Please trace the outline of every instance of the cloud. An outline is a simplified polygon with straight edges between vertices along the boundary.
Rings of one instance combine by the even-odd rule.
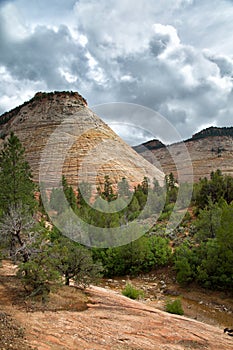
[[[22,20],[18,14],[17,8],[11,3],[9,3],[1,9],[1,17],[2,21],[1,25],[3,29],[7,39],[11,41],[16,41],[23,39],[27,36],[27,29]]]
[[[118,122],[109,122],[109,126],[119,135],[129,144],[132,145],[138,145],[142,143],[146,140],[150,140],[154,138],[154,137],[153,133],[138,126],[123,122],[124,123]]]
[[[183,138],[188,137],[203,125],[232,125],[233,100],[232,96],[233,78],[233,61],[232,56],[233,44],[231,36],[233,29],[233,6],[231,1],[207,0],[203,2],[188,0],[147,1],[119,0],[63,0],[39,1],[16,0],[0,2],[0,112],[12,107],[30,97],[38,90],[77,90],[87,99],[90,105],[119,101],[140,104],[159,112],[175,126]],[[143,119],[141,115],[133,114],[126,115],[122,114],[114,116],[102,115],[104,121],[127,122],[149,130],[154,130],[156,121],[150,113]],[[148,133],[141,133],[139,138],[126,127],[125,133],[119,132],[132,143],[147,137]]]
[[[212,122],[221,125],[223,120],[222,111],[224,107],[229,101],[228,97],[232,90],[232,82],[230,78],[226,76],[222,76],[219,67],[203,53],[190,46],[182,44],[174,27],[159,25],[159,30],[155,31],[149,45],[140,54],[136,52],[133,54],[122,56],[117,60],[118,76],[123,77],[130,77],[130,79],[117,79],[116,73],[110,81],[110,90],[115,92],[115,100],[122,101],[127,101],[147,106],[157,111],[163,115],[172,123],[176,126],[182,137],[186,137],[192,133],[201,125],[205,125]],[[128,117],[127,121],[134,122],[141,126],[145,125],[145,119],[132,117]],[[153,118],[147,119],[146,124],[149,130],[154,130]],[[125,121],[125,114],[118,116],[118,120]],[[162,50],[160,44],[163,39],[163,43]],[[111,119],[105,116],[106,121]],[[152,46],[151,42],[157,45]]]
[[[166,16],[161,3],[153,6],[149,0],[143,8],[140,0],[135,7],[131,1],[124,2],[120,1],[116,7],[112,2],[101,1],[97,2],[93,0],[86,2],[80,0],[75,8],[77,17],[81,24],[80,28],[88,38],[87,46],[93,56],[98,58],[98,62],[103,69],[108,83],[103,86],[99,86],[97,92],[93,84],[94,97],[93,103],[97,102],[98,96],[106,102],[104,90],[111,91],[112,101],[123,101],[137,103],[153,108],[164,115],[172,123],[176,126],[182,137],[191,136],[200,126],[209,123],[224,125],[224,111],[228,104],[228,110],[232,111],[232,103],[228,100],[232,90],[232,81],[229,74],[231,67],[231,60],[228,55],[222,60],[207,57],[205,48],[206,42],[206,37],[211,39],[209,43],[210,51],[214,55],[211,49],[216,47],[214,33],[219,35],[218,30],[222,31],[224,21],[220,19],[222,13],[226,14],[226,8],[231,11],[226,3],[221,5],[216,4],[216,10],[212,8],[213,17],[209,18],[205,17],[212,6],[210,2],[206,5],[198,5],[192,1],[171,1],[167,17],[172,24],[166,23]],[[129,117],[126,121],[139,123],[138,125],[143,126],[145,120],[137,120]],[[153,120],[147,120],[146,124],[149,130],[153,128]],[[88,16],[95,18],[95,23],[90,23]],[[124,116],[117,116],[118,120],[124,120]],[[208,25],[213,28],[212,32],[208,32]],[[191,10],[194,14],[194,18],[187,12]],[[230,21],[226,21],[225,26],[231,26]],[[214,31],[214,19],[215,17],[217,26]],[[197,29],[199,25],[199,29],[192,33],[192,29]],[[105,116],[106,121],[112,119]],[[210,35],[203,35],[204,31]],[[142,21],[145,16],[146,21]]]
[[[82,88],[83,81],[88,85],[88,80],[86,76],[89,70],[88,61],[84,47],[83,42],[77,39],[67,26],[61,25],[55,29],[48,26],[42,25],[31,27],[24,26],[22,19],[13,4],[8,4],[0,9],[0,15],[0,77],[1,75],[0,102],[4,96],[4,101],[9,100],[5,96],[17,95],[19,97],[12,99],[12,104],[16,101],[24,102],[25,94],[21,91],[27,90],[30,98],[39,88],[46,90],[62,90],[74,88]],[[4,105],[8,106],[8,103],[3,103],[2,110]]]
[[[226,77],[228,76],[232,78],[233,76],[233,60],[231,57],[223,55],[219,55],[211,53],[209,50],[205,50],[204,53],[205,57],[217,65],[220,71],[220,73],[222,77],[226,76]]]
[[[3,66],[0,66],[0,82],[1,80],[0,89],[0,114],[1,114],[10,109],[21,104],[24,100],[25,101],[29,100],[32,96],[32,92],[41,91],[46,90],[46,85],[42,82],[33,82],[27,79],[17,80],[11,76],[10,72]]]

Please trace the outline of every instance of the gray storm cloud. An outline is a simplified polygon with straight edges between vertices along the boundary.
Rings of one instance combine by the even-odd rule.
[[[207,125],[232,125],[233,101],[232,97],[233,75],[233,45],[231,35],[233,31],[233,2],[225,0],[217,0],[201,2],[188,0],[146,1],[80,0],[44,1],[8,0],[0,2],[0,113],[12,108],[30,98],[39,90],[78,90],[88,101],[90,106],[98,104],[121,101],[139,104],[157,111],[167,118],[184,138],[190,137],[192,133]],[[134,115],[125,116],[115,115],[115,119],[106,115],[102,116],[106,122],[128,122],[152,130],[156,121],[151,117],[147,117],[146,123],[142,117]],[[131,144],[144,139],[142,134],[140,138],[130,139]],[[128,129],[124,132],[119,129],[123,136],[130,134]]]

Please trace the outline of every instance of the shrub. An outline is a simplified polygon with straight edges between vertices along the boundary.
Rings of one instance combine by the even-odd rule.
[[[29,297],[40,296],[42,297],[42,302],[47,302],[50,291],[61,285],[61,277],[59,273],[56,268],[55,259],[49,257],[49,255],[47,251],[44,252],[40,252],[34,257],[25,263],[21,263],[18,270],[17,275],[21,280],[25,288],[28,293]]]
[[[177,299],[173,301],[168,300],[168,301],[166,305],[166,312],[173,313],[171,314],[183,315],[184,313],[182,306],[181,301],[180,299]]]
[[[141,296],[141,299],[144,295],[143,291],[137,289],[132,286],[132,285],[133,284],[127,283],[125,287],[122,291],[122,294],[127,297],[136,300],[134,299],[139,299]]]
[[[167,211],[168,212],[162,212],[158,219],[158,221],[163,221],[168,220],[171,215],[171,212]]]

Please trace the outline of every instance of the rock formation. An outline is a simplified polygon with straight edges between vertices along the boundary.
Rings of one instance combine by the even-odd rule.
[[[0,349],[26,350],[30,349],[41,350],[110,350],[187,350],[191,349],[210,350],[232,350],[233,339],[217,325],[210,325],[182,316],[170,314],[157,309],[145,302],[132,300],[115,291],[94,286],[85,289],[86,296],[81,296],[80,290],[74,287],[65,287],[61,293],[57,292],[50,296],[52,308],[47,305],[41,305],[38,311],[35,303],[28,300],[24,301],[20,298],[16,298],[17,280],[13,280],[17,267],[3,260],[3,266],[0,270],[0,318],[0,334],[4,334],[0,341]],[[17,328],[21,330],[21,339],[16,336]],[[9,319],[14,321],[9,330]]]
[[[233,176],[233,128],[218,128],[212,127],[195,134],[192,138],[180,143],[176,143],[168,146],[167,147],[158,141],[154,140],[145,143],[134,148],[139,154],[152,163],[154,163],[154,159],[159,163],[165,174],[173,172],[177,178],[177,168],[179,169],[186,181],[192,181],[192,173],[194,181],[197,181],[201,178],[205,177],[209,178],[211,172],[220,169],[223,174],[227,174]],[[186,165],[182,150],[184,146],[186,147],[190,156],[192,164],[192,167]]]
[[[53,93],[38,93],[29,101],[9,112],[3,114],[0,118],[0,132],[1,142],[12,131],[18,136],[26,150],[26,157],[31,167],[35,181],[46,178],[46,182],[52,187],[56,186],[63,173],[67,179],[68,183],[76,187],[80,181],[86,181],[99,186],[104,182],[104,176],[109,175],[112,182],[116,183],[125,176],[132,186],[142,181],[145,175],[150,178],[156,177],[162,183],[164,174],[153,166],[136,152],[121,139],[96,115],[88,108],[86,100],[76,92],[55,92]]]

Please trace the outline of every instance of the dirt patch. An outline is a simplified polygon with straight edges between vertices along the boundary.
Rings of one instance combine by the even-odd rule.
[[[14,303],[17,307],[19,309],[25,310],[26,312],[47,311],[51,311],[55,312],[60,311],[67,311],[78,312],[83,311],[87,309],[87,305],[88,299],[85,293],[77,288],[72,286],[63,286],[56,291],[50,293],[48,300],[46,302],[42,302],[41,297],[27,298],[23,297],[23,295]]]
[[[23,328],[14,321],[10,315],[8,315],[4,312],[0,312],[0,349],[2,350],[6,350],[10,349],[15,350],[32,350],[32,347],[27,344],[25,338],[25,333]]]
[[[17,309],[27,311],[25,312],[48,311],[61,311],[63,310],[76,312],[86,310],[87,306],[88,299],[85,293],[81,290],[73,286],[63,286],[55,291],[50,293],[49,297],[46,303],[42,302],[41,297],[36,297],[32,298],[28,297],[28,292],[25,290],[15,274],[16,269],[12,266],[12,270],[10,270],[10,262],[4,261],[4,268],[0,268],[0,304],[8,306],[15,306]]]

